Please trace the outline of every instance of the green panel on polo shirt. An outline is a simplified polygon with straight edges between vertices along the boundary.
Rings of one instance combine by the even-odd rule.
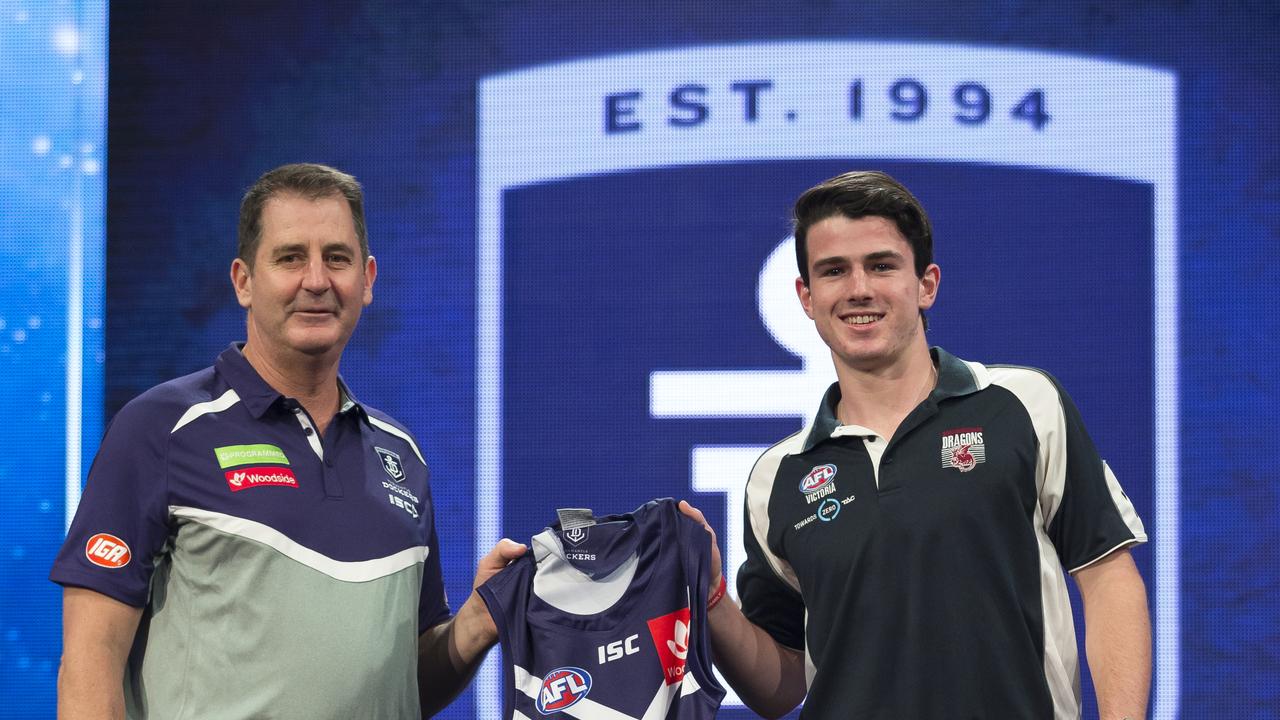
[[[281,449],[275,445],[267,444],[247,444],[213,448],[219,464],[222,469],[252,464],[265,463],[289,465],[289,461]]]

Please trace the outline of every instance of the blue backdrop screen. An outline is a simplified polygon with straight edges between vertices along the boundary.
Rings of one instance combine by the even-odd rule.
[[[321,161],[353,173],[364,183],[372,250],[380,265],[373,301],[344,357],[342,373],[357,395],[412,427],[430,464],[446,582],[456,607],[469,591],[476,558],[504,535],[527,540],[567,505],[615,514],[662,495],[692,499],[719,530],[732,573],[741,559],[743,481],[756,454],[806,421],[832,374],[829,357],[797,305],[787,213],[801,190],[849,168],[885,169],[915,191],[930,211],[943,283],[930,319],[929,341],[970,360],[1042,366],[1061,380],[1144,521],[1152,541],[1133,553],[1149,587],[1155,635],[1152,717],[1266,717],[1280,709],[1279,491],[1270,459],[1277,314],[1265,310],[1277,273],[1267,254],[1280,240],[1280,114],[1279,11],[1267,3],[1100,6],[1096,3],[749,2],[720,7],[675,2],[605,3],[337,2],[318,13],[311,3],[117,4],[111,9],[109,75],[86,97],[63,88],[69,22],[106,24],[104,8],[81,2],[70,19],[44,18],[32,3],[2,0],[4,171],[26,173],[4,187],[4,258],[24,271],[0,282],[0,349],[5,407],[27,421],[6,433],[6,446],[38,449],[4,459],[0,526],[15,537],[0,617],[0,717],[49,716],[59,649],[57,590],[44,579],[105,419],[149,386],[205,366],[245,329],[228,281],[240,194],[265,170],[290,161]],[[501,680],[491,663],[445,717],[496,718]],[[53,266],[73,254],[67,205],[51,188],[74,177],[88,239],[81,276]],[[33,95],[17,78],[39,76],[48,67],[50,95]],[[79,132],[44,129],[59,112],[88,124]],[[77,301],[84,335],[63,332]],[[102,158],[102,82],[110,89]],[[43,57],[20,44],[39,34]],[[45,112],[13,99],[40,96]],[[749,717],[730,701],[724,717]]]

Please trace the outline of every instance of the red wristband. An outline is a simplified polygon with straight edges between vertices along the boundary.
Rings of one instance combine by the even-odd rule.
[[[707,604],[707,611],[712,610],[721,600],[725,595],[727,591],[727,581],[722,573],[721,581],[716,589],[709,598]]]

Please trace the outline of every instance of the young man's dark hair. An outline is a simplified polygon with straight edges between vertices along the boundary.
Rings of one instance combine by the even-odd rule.
[[[932,237],[929,219],[918,199],[905,187],[888,175],[877,171],[851,171],[829,179],[807,190],[796,201],[793,212],[795,250],[800,275],[805,285],[809,284],[808,256],[806,240],[807,232],[814,224],[838,215],[851,219],[874,216],[883,217],[892,221],[912,248],[915,274],[920,278],[932,260]]]
[[[313,201],[340,194],[349,204],[363,261],[369,259],[369,249],[365,216],[363,210],[363,194],[359,182],[352,176],[329,166],[307,163],[299,163],[281,166],[262,175],[246,193],[240,207],[237,256],[252,269],[261,236],[261,219],[263,210],[268,200],[280,194],[295,194]]]

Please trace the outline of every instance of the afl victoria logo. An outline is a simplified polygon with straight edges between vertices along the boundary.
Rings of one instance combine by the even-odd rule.
[[[126,543],[113,535],[105,533],[99,533],[90,538],[86,545],[85,553],[88,560],[92,563],[101,567],[112,569],[122,568],[128,564],[131,558],[131,553]]]
[[[807,494],[815,491],[826,485],[835,477],[837,470],[836,466],[832,464],[825,464],[814,467],[802,480],[799,487],[800,491]]]
[[[586,671],[575,667],[562,667],[553,670],[544,676],[536,705],[539,712],[548,715],[567,709],[586,697],[591,687],[591,677]]]

